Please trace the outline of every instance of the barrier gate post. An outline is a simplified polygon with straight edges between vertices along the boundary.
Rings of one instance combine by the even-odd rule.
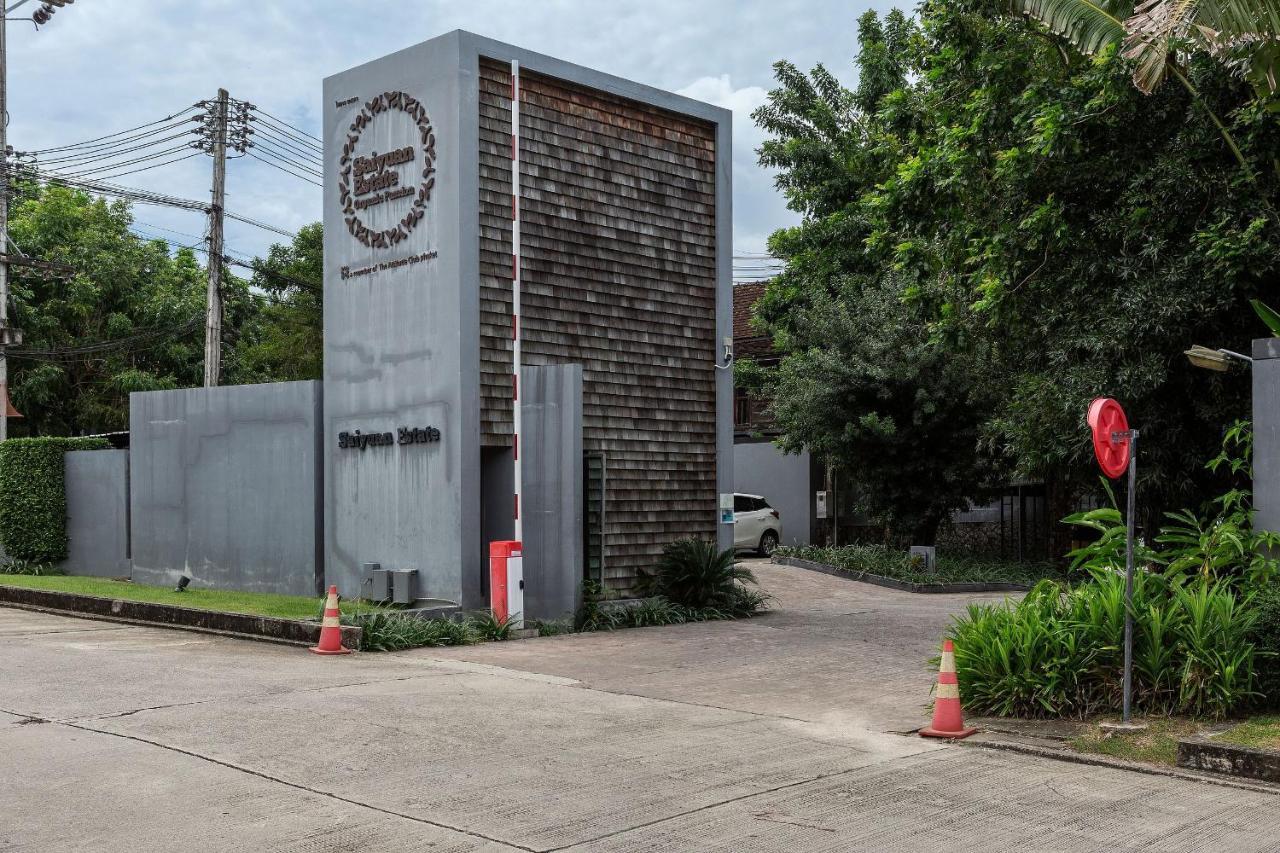
[[[524,588],[521,541],[495,541],[490,543],[490,607],[498,620],[510,620],[512,628],[523,628]]]

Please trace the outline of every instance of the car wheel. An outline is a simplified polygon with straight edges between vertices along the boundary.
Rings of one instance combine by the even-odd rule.
[[[777,534],[772,531],[766,531],[761,538],[758,549],[760,554],[766,557],[771,556],[778,546],[779,543]]]

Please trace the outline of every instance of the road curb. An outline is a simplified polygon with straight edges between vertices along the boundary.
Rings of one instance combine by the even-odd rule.
[[[1094,754],[1089,754],[1013,741],[993,740],[972,740],[968,741],[955,741],[956,745],[968,748],[981,748],[1022,754],[1072,763],[1131,771],[1141,773],[1280,796],[1280,785],[1246,781],[1232,777],[1171,767],[1164,767],[1127,761]]]
[[[771,558],[773,563],[808,570],[846,579],[907,592],[925,594],[948,594],[990,592],[1025,592],[1031,589],[1030,585],[1002,582],[965,582],[930,584],[912,583],[863,572],[854,572],[825,564],[793,557],[775,556]]]
[[[172,605],[116,599],[66,592],[0,585],[0,605],[9,606],[69,616],[157,627],[180,629],[252,640],[299,646],[315,645],[319,640],[320,623],[182,607]],[[342,626],[342,643],[349,648],[359,648],[361,633],[360,627]]]
[[[1259,781],[1272,784],[1280,784],[1280,751],[1254,748],[1201,737],[1179,740],[1177,760],[1179,767]]]

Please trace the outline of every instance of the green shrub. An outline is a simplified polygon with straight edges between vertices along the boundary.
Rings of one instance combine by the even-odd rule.
[[[475,644],[483,639],[469,621],[457,622],[446,619],[424,619],[410,613],[391,611],[375,611],[356,614],[349,622],[362,628],[360,651],[389,651],[428,646],[438,647]]]
[[[1272,586],[1257,592],[1253,601],[1258,617],[1249,636],[1256,648],[1255,670],[1257,677],[1257,686],[1262,703],[1270,709],[1280,709],[1280,588]]]
[[[660,596],[681,607],[696,609],[717,608],[732,608],[739,599],[739,591],[745,583],[756,584],[756,579],[751,571],[735,564],[733,548],[718,552],[715,543],[695,538],[687,538],[672,543],[666,547],[655,573],[645,578],[645,584],[650,594]]]
[[[583,600],[573,622],[572,629],[580,632],[607,631],[624,628],[636,628],[751,617],[767,608],[772,597],[760,590],[748,588],[735,581],[730,590],[724,593],[717,606],[691,607],[677,603],[662,595],[656,595],[630,605],[604,603],[603,589],[597,581],[586,581],[583,585]],[[538,626],[541,635],[562,633],[565,626],[551,626],[555,623],[543,623]]]
[[[0,565],[0,575],[13,575],[46,576],[64,574],[56,564],[32,562],[23,560],[11,560]]]
[[[512,623],[510,617],[497,617],[490,609],[469,618],[467,622],[480,639],[487,642],[496,641],[505,641],[511,638]]]
[[[107,449],[110,445],[104,438],[64,438],[44,437],[10,439],[0,443],[0,542],[9,558],[32,563],[56,563],[67,557],[65,480],[63,456],[67,451]]]
[[[819,563],[855,574],[868,574],[912,583],[931,584],[970,582],[979,583],[1010,583],[1031,585],[1044,578],[1062,579],[1063,573],[1049,562],[1021,562],[996,558],[945,553],[938,554],[935,570],[929,573],[911,559],[906,551],[878,544],[865,545],[781,547],[775,553],[780,556],[787,556]]]
[[[1122,708],[1124,576],[1116,572],[1096,571],[1090,581],[1065,589],[1048,581],[1037,585],[1022,601],[995,605],[971,605],[949,631],[956,644],[957,673],[966,707],[975,712],[1001,716],[1082,717]],[[1135,573],[1133,703],[1137,712],[1155,714],[1183,713],[1219,718],[1248,704],[1256,695],[1254,675],[1255,646],[1249,637],[1259,615],[1250,598],[1240,596],[1229,582],[1196,579],[1190,582],[1147,572]]]

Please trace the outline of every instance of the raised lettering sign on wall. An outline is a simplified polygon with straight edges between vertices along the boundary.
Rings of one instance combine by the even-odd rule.
[[[359,430],[339,432],[338,445],[339,449],[356,449],[362,451],[369,447],[379,447],[395,445],[426,444],[440,442],[441,431],[432,425],[427,427],[400,427],[396,435],[390,432],[379,432],[363,433]]]
[[[401,91],[382,93],[366,102],[350,125],[339,162],[339,198],[348,230],[358,241],[371,248],[390,248],[405,240],[426,215],[427,204],[435,184],[436,137],[429,116],[420,101]],[[383,117],[396,112],[406,115],[416,124],[415,138],[406,140],[408,144],[387,152],[356,153],[363,133]],[[397,223],[386,229],[369,228],[363,217],[372,209],[389,206],[405,212]]]

